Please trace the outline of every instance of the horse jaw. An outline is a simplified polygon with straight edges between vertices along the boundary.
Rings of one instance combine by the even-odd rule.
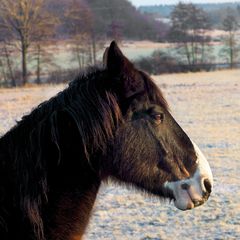
[[[211,170],[208,162],[203,154],[197,145],[193,141],[193,145],[197,156],[197,168],[193,176],[190,178],[173,182],[164,182],[164,188],[171,190],[173,194],[175,199],[174,203],[177,208],[181,210],[188,210],[201,205],[207,200],[210,194],[213,183],[213,178]]]

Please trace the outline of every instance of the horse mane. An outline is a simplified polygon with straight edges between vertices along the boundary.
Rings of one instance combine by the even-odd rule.
[[[21,120],[7,133],[3,137],[9,137],[16,134],[25,133],[26,131],[31,132],[31,136],[36,131],[42,132],[46,129],[42,129],[45,125],[50,124],[52,128],[51,127],[52,138],[57,145],[58,130],[56,127],[59,112],[67,115],[73,120],[77,127],[81,136],[84,145],[86,156],[89,156],[93,149],[103,149],[108,138],[113,136],[113,129],[121,118],[121,112],[118,106],[115,95],[103,87],[108,77],[106,71],[97,67],[92,67],[81,73],[76,79],[69,83],[67,88],[50,99],[37,106],[30,114],[23,116]],[[91,141],[91,145],[89,145],[89,141]],[[103,124],[99,124],[100,121]]]
[[[107,141],[113,137],[115,127],[121,120],[122,116],[115,95],[103,88],[105,81],[108,77],[106,71],[98,68],[92,68],[89,72],[82,74],[69,84],[67,88],[49,100],[44,102],[37,107],[29,114],[25,116],[8,132],[0,139],[0,148],[5,154],[1,155],[1,160],[0,165],[4,165],[3,162],[10,161],[13,166],[18,189],[17,189],[19,197],[15,199],[16,204],[20,204],[23,213],[30,223],[34,228],[34,234],[40,239],[44,239],[43,223],[41,213],[41,209],[44,203],[48,201],[47,196],[48,190],[47,175],[47,164],[44,158],[46,143],[46,138],[49,138],[54,143],[55,149],[58,153],[59,161],[61,161],[61,147],[59,141],[60,135],[59,122],[67,120],[73,122],[77,129],[82,142],[85,158],[90,162],[90,157],[93,151],[105,152]],[[2,183],[0,181],[0,189]]]

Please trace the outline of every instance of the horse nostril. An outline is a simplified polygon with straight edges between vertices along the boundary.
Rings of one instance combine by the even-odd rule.
[[[212,187],[210,181],[208,179],[204,179],[204,182],[203,183],[206,190],[209,195],[211,192]]]
[[[184,182],[181,186],[182,189],[187,190],[188,190],[190,186],[188,185],[190,184],[185,183]]]

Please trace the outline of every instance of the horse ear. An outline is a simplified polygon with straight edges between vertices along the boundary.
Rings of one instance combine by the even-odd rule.
[[[108,46],[104,52],[103,57],[103,67],[107,68],[107,61],[109,48]]]
[[[123,95],[123,97],[128,98],[140,92],[144,91],[144,81],[137,70],[135,68],[133,64],[127,59],[119,48],[116,42],[112,41],[110,45],[105,51],[103,58],[104,65],[113,76],[117,76],[121,78],[120,89],[121,95]]]

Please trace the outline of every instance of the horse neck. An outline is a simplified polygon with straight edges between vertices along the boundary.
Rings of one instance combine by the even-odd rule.
[[[100,184],[100,182],[96,182],[91,184],[88,188],[80,191],[72,192],[69,191],[64,193],[60,198],[53,214],[55,216],[52,224],[54,225],[48,224],[47,228],[50,229],[49,233],[47,234],[49,239],[62,239],[63,235],[65,240],[70,240],[81,239],[84,233],[90,218],[92,209],[95,201]]]

